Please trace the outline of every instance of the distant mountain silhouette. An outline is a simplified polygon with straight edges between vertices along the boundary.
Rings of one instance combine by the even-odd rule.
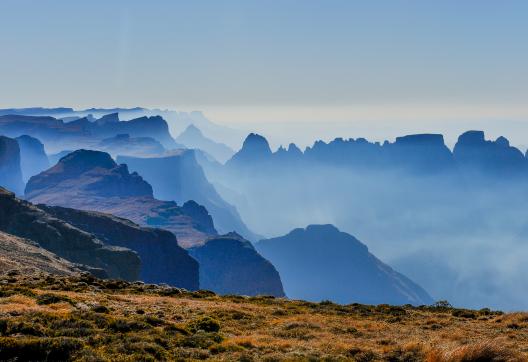
[[[94,235],[81,230],[35,206],[28,202],[18,199],[11,193],[4,189],[0,188],[0,231],[35,241],[41,247],[71,262],[88,266],[87,270],[94,271],[101,270],[96,275],[135,281],[139,278],[140,266],[140,260],[137,254],[129,249],[106,245]]]
[[[139,279],[147,283],[163,283],[174,286],[185,288],[189,290],[195,290],[199,288],[198,263],[183,249],[179,246],[175,237],[171,232],[159,229],[141,227],[131,221],[106,214],[90,211],[84,211],[54,206],[37,205],[38,207],[51,215],[95,236],[106,244],[128,248],[137,252],[141,260],[141,267]]]
[[[510,146],[509,142],[505,137],[500,137],[495,141],[487,141],[484,136],[484,132],[480,131],[468,131],[460,136],[454,148],[453,154],[460,167],[467,172],[477,172],[496,177],[528,175],[528,161],[521,151],[514,147]]]
[[[44,145],[37,139],[26,135],[24,135],[16,138],[20,148],[21,156],[21,168],[24,182],[27,182],[31,176],[35,175],[49,168],[50,163],[44,149]]]
[[[97,149],[109,153],[114,156],[120,155],[135,156],[150,156],[163,154],[166,150],[158,141],[150,137],[131,137],[127,134],[118,134],[116,136],[104,139],[97,145]]]
[[[0,133],[12,137],[17,137],[23,135],[29,135],[39,139],[51,150],[57,152],[64,149],[84,147],[89,148],[96,147],[101,140],[121,134],[127,134],[133,137],[149,137],[158,141],[167,149],[177,148],[179,146],[170,135],[168,126],[164,119],[158,116],[136,118],[129,121],[116,121],[115,116],[106,116],[98,120],[91,121],[88,117],[80,118],[70,122],[65,122],[60,119],[44,116],[5,115],[0,117]]]
[[[4,136],[0,136],[0,186],[4,187],[18,194],[23,194],[24,184],[22,177],[20,154],[20,148],[18,142],[14,139],[9,138]]]
[[[131,171],[141,174],[147,182],[153,186],[155,197],[164,200],[173,200],[179,203],[183,203],[188,200],[193,200],[205,206],[210,213],[214,220],[215,228],[221,233],[236,231],[251,240],[257,240],[258,236],[251,232],[242,221],[235,207],[223,200],[212,185],[208,181],[202,169],[195,159],[195,150],[179,150],[162,157],[151,157],[143,158],[118,156],[117,162],[127,164]]]
[[[300,224],[333,224],[344,230],[351,230],[368,240],[379,255],[436,296],[448,298],[452,303],[478,308],[489,305],[504,309],[520,305],[527,295],[514,285],[513,279],[524,271],[519,265],[505,270],[504,264],[517,257],[514,251],[524,247],[519,238],[528,222],[525,212],[528,194],[528,158],[518,149],[511,146],[505,137],[487,141],[482,131],[470,131],[461,135],[452,152],[445,144],[441,134],[421,134],[398,137],[393,141],[371,142],[363,138],[349,139],[337,138],[329,142],[319,141],[302,151],[293,145],[272,152],[265,138],[254,134],[248,136],[243,146],[223,167],[202,157],[200,162],[208,178],[223,198],[235,206],[250,229],[265,235],[283,235]],[[441,279],[438,270],[449,270],[451,283]],[[491,257],[485,263],[480,260],[476,248]],[[434,255],[434,264],[430,263],[427,255]],[[283,280],[287,292],[287,283]]]
[[[130,108],[92,108],[81,110],[75,110],[67,107],[51,108],[31,107],[33,108],[20,108],[0,109],[0,115],[20,115],[43,116],[51,116],[69,121],[85,117],[96,118],[119,114],[120,120],[129,120],[140,117],[147,116],[161,116],[166,120],[169,125],[170,131],[175,135],[182,133],[188,126],[192,124],[199,128],[207,136],[230,146],[238,148],[244,136],[243,131],[238,130],[214,123],[205,117],[201,111],[181,112],[170,110],[154,109],[150,109],[138,107]],[[176,147],[168,147],[164,144],[169,150]],[[118,132],[121,133],[129,133],[127,132]]]
[[[216,234],[212,219],[206,209],[192,201],[188,201],[182,206],[178,206],[175,202],[158,200],[153,197],[152,187],[136,173],[129,173],[127,165],[119,165],[106,153],[98,151],[78,150],[62,158],[56,165],[42,173],[30,179],[26,187],[26,198],[32,202],[108,213],[131,220],[143,226],[160,227],[173,232],[181,244],[198,242]]]
[[[268,141],[263,137],[254,133],[250,133],[244,141],[242,148],[226,163],[226,166],[231,167],[246,166],[251,165],[255,162],[265,162],[269,160],[273,154],[269,145]]]
[[[290,298],[314,301],[329,300],[346,304],[352,303],[381,304],[430,304],[433,300],[421,287],[383,263],[368,251],[367,247],[351,235],[341,232],[332,225],[311,225],[304,229],[296,229],[282,237],[263,240],[256,244],[256,249],[275,265],[281,276],[286,293]]]
[[[204,136],[200,130],[195,126],[191,124],[176,138],[176,142],[182,144],[188,148],[199,149],[213,156],[217,160],[223,163],[233,156],[234,152],[233,150],[224,144],[216,142]]]
[[[235,233],[231,233],[211,238],[203,245],[189,249],[190,254],[200,262],[200,288],[211,290],[221,294],[262,295],[285,296],[279,274],[273,265],[259,254],[250,242]]]
[[[72,150],[66,150],[56,153],[47,155],[50,163],[50,166],[52,166],[59,162],[60,159],[64,157],[73,152],[75,152]]]

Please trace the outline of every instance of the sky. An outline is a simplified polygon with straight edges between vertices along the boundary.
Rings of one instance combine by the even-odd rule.
[[[507,125],[528,120],[528,1],[450,0],[398,0],[340,1],[336,0],[204,1],[54,1],[0,0],[0,107],[51,106],[91,107],[130,106],[158,107],[189,111],[200,110],[217,123],[252,127],[273,133],[304,132],[308,138],[328,134],[364,132],[385,137],[405,131],[427,131],[465,127],[466,122],[475,121],[516,137],[528,139],[528,127],[520,133]]]

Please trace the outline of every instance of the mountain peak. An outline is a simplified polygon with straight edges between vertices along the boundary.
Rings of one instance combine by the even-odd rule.
[[[246,138],[243,144],[242,149],[253,153],[264,154],[272,154],[271,149],[268,142],[265,137],[255,133],[250,133]]]
[[[59,161],[59,164],[62,165],[64,170],[72,170],[71,171],[75,170],[80,173],[84,172],[91,169],[98,167],[107,169],[111,169],[117,166],[115,162],[108,153],[97,151],[81,149],[68,154]]]
[[[183,134],[203,137],[203,134],[200,129],[195,126],[194,124],[190,124],[182,133]]]

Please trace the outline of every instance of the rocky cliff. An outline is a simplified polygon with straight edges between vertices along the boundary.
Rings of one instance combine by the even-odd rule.
[[[131,220],[141,225],[146,226],[163,228],[173,232],[181,244],[185,245],[203,241],[216,233],[212,219],[205,208],[193,202],[189,202],[181,206],[171,201],[161,201],[153,197],[152,188],[143,178],[136,173],[130,173],[126,165],[117,165],[107,153],[96,151],[78,150],[61,159],[54,167],[30,179],[26,188],[26,198],[32,202],[78,209],[104,212]]]
[[[382,304],[409,304],[418,305],[431,303],[432,299],[422,288],[378,259],[368,251],[367,247],[351,235],[340,231],[332,225],[311,225],[304,229],[296,229],[282,237],[264,240],[256,244],[256,249],[275,265],[281,276],[286,294],[291,298],[315,301],[328,300],[345,304],[353,303]]]
[[[171,232],[160,229],[142,227],[128,220],[107,214],[90,211],[84,211],[67,208],[39,205],[39,207],[48,213],[84,231],[91,233],[107,245],[113,245],[128,248],[137,252],[141,259],[141,269],[139,279],[145,282],[158,284],[163,283],[191,290],[198,290],[199,284],[198,263],[183,249],[178,244],[175,236]]]
[[[27,182],[31,176],[35,175],[49,168],[50,163],[44,149],[44,145],[37,139],[28,135],[24,135],[16,138],[20,148],[21,158],[21,164],[22,174],[24,182]]]
[[[204,206],[214,219],[215,227],[220,233],[235,231],[248,239],[256,241],[258,237],[246,227],[235,207],[225,201],[218,193],[213,185],[207,179],[201,167],[197,162],[194,150],[179,150],[162,157],[149,157],[143,158],[118,156],[117,162],[127,164],[131,171],[139,172],[153,187],[155,197],[164,200],[174,200],[180,204],[189,200],[193,200]]]
[[[273,265],[256,251],[252,244],[235,233],[230,233],[222,236],[211,238],[203,245],[189,249],[190,254],[200,263],[200,287],[220,294],[263,295],[284,296],[284,292],[279,274]]]
[[[103,269],[109,277],[135,281],[139,278],[140,260],[137,254],[129,249],[106,245],[92,234],[85,232],[60,219],[56,218],[28,202],[16,198],[14,194],[0,187],[0,230],[16,236],[32,240],[41,247],[71,262],[82,264],[95,268]]]
[[[18,194],[23,193],[24,185],[22,177],[20,154],[20,149],[16,140],[4,136],[0,136],[0,186],[4,187]]]

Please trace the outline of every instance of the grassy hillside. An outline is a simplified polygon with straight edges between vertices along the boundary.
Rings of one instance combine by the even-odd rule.
[[[355,304],[343,306],[327,302],[313,303],[264,297],[219,296],[207,291],[189,292],[175,288],[117,281],[103,281],[87,275],[78,276],[20,275],[14,273],[0,276],[0,359],[33,360],[128,361],[213,359],[218,360],[262,360],[273,361],[286,360],[427,361],[432,362],[453,361],[524,361],[528,359],[528,313],[505,314],[486,310],[476,311],[457,309],[441,304],[430,307],[371,306]]]

